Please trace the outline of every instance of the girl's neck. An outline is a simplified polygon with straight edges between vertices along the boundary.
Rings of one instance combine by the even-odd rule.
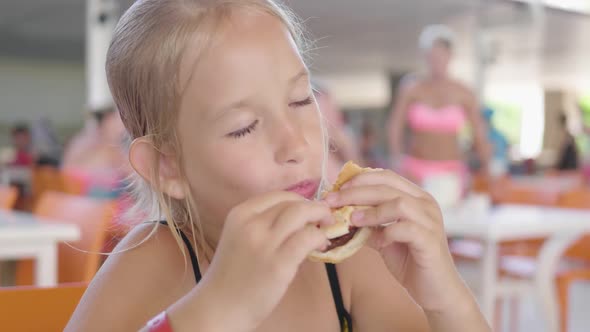
[[[197,234],[194,239],[196,242],[197,253],[201,269],[205,269],[209,265],[213,258],[216,250],[217,245],[219,241],[219,236],[209,236],[206,234],[210,234],[213,232],[207,232],[203,230],[205,234],[201,236]]]
[[[201,217],[198,219],[193,221],[194,225],[187,224],[183,229],[192,240],[196,249],[200,267],[204,270],[211,262],[213,258],[221,236],[223,228],[223,223],[210,222]]]
[[[429,78],[428,78],[431,82],[436,83],[442,83],[448,81],[449,77],[448,74],[444,73],[430,73]]]

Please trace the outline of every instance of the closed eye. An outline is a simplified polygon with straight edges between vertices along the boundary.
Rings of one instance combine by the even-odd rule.
[[[259,122],[259,120],[256,120],[249,125],[248,126],[233,132],[229,133],[227,136],[234,138],[239,138],[251,133],[253,131],[254,131]]]
[[[296,108],[305,106],[310,105],[313,101],[312,97],[310,95],[309,97],[303,100],[294,102],[288,105],[291,107],[295,107]]]

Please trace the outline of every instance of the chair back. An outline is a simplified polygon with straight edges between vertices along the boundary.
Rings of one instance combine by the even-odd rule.
[[[8,210],[13,209],[18,197],[18,189],[12,186],[4,186],[0,185],[0,209],[3,209]]]
[[[63,193],[50,191],[43,194],[33,211],[35,215],[43,218],[47,218],[45,222],[71,223],[79,227],[81,236],[79,241],[60,244],[58,250],[59,273],[58,278],[59,283],[78,282],[90,282],[100,266],[101,257],[100,253],[104,245],[106,236],[114,214],[115,205],[112,201],[100,200],[87,197],[71,195]],[[17,265],[17,285],[32,285],[33,266],[31,261],[20,261]]]
[[[66,284],[52,288],[20,287],[0,288],[0,325],[3,331],[51,332],[63,331],[87,287],[87,284]]]

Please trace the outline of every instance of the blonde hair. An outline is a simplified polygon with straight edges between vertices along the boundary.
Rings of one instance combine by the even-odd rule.
[[[197,62],[211,42],[213,36],[223,22],[230,20],[234,9],[249,9],[275,16],[286,26],[303,56],[307,52],[306,38],[299,22],[289,10],[271,0],[137,0],[122,16],[115,29],[113,38],[107,54],[106,69],[108,81],[112,95],[131,140],[142,137],[148,138],[156,150],[160,151],[164,148],[171,148],[177,157],[177,164],[182,166],[181,145],[175,130],[181,96],[184,88],[179,80],[180,63],[190,42],[196,39],[199,46],[195,53]],[[198,216],[192,216],[196,210],[190,188],[186,185],[187,198],[181,201],[174,199],[160,190],[158,160],[152,160],[150,182],[135,175],[132,182],[133,191],[136,202],[135,211],[148,211],[149,218],[166,218],[174,237],[182,249],[182,241],[179,230],[190,226],[196,246],[196,234],[204,242],[204,237]],[[156,231],[156,225],[150,235]]]

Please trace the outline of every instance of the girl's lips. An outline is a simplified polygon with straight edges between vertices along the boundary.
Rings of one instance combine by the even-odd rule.
[[[304,180],[289,187],[285,190],[296,193],[308,199],[313,199],[316,194],[319,187],[319,181],[315,180]]]

